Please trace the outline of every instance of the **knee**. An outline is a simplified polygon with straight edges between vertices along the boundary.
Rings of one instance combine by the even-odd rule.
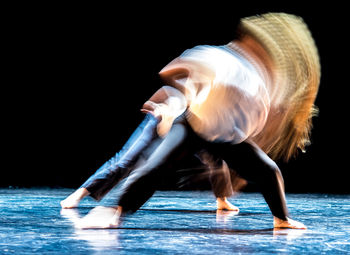
[[[281,170],[279,168],[276,163],[274,163],[267,165],[265,168],[265,172],[263,177],[261,178],[266,182],[283,184],[284,182]]]

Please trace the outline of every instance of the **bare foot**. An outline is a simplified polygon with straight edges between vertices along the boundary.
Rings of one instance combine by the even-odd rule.
[[[74,226],[81,229],[102,229],[117,228],[119,225],[119,220],[121,212],[121,209],[117,208],[109,207],[98,206],[93,209]]]
[[[61,201],[60,204],[63,209],[70,209],[78,207],[78,205],[80,201],[79,199],[73,199],[69,197],[67,197],[67,198]]]
[[[282,220],[276,217],[274,217],[274,228],[280,228],[297,229],[307,229],[307,228],[303,223],[293,220],[289,218],[286,219],[288,220]]]
[[[238,212],[239,210],[239,208],[233,205],[225,198],[217,198],[217,210],[221,210],[236,211]]]
[[[70,195],[65,199],[60,202],[60,204],[63,209],[67,209],[76,208],[82,199],[88,195],[89,195],[89,192],[84,188],[80,188]]]

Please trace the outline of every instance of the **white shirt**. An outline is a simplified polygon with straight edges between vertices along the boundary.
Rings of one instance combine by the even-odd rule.
[[[189,110],[191,113],[188,117],[188,121],[196,133],[209,141],[240,143],[249,137],[253,137],[259,133],[265,125],[270,105],[268,93],[266,89],[266,85],[253,66],[243,57],[231,49],[225,46],[198,46],[191,49],[187,50],[179,57],[167,65],[159,74],[172,85],[183,91],[189,103]]]

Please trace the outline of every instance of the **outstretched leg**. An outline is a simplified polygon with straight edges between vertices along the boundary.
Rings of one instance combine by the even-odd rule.
[[[83,185],[60,203],[62,208],[75,208],[83,198],[89,195],[97,200],[101,200],[117,183],[128,175],[129,169],[139,157],[145,148],[157,137],[156,130],[159,119],[150,113],[148,113],[143,121],[134,132],[119,153],[118,153],[97,170],[95,174],[90,177]]]
[[[188,128],[182,123],[175,123],[168,134],[162,142],[152,154],[144,165],[132,171],[120,191],[121,195],[114,209],[117,215],[128,212],[133,212],[139,209],[153,194],[157,188],[158,184],[158,178],[162,172],[168,170],[167,165],[184,157],[187,152],[191,151],[189,148],[191,143],[186,140],[188,137]],[[113,219],[110,217],[105,217],[102,219],[92,211],[88,215],[84,217],[79,227],[82,228],[108,228],[115,227],[115,224],[118,224],[118,220]],[[106,213],[111,209],[105,209]],[[87,220],[95,218],[95,220]]]

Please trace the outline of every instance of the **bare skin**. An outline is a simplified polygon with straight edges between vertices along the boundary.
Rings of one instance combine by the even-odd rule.
[[[118,227],[119,223],[119,217],[123,211],[121,207],[114,208],[110,207],[103,207],[99,206],[94,209],[77,223],[76,226],[83,229],[88,228],[114,228]],[[69,209],[78,207],[81,200],[91,193],[85,188],[79,188],[65,199],[60,202],[62,209]],[[286,220],[282,220],[274,216],[274,228],[301,229],[306,229],[305,225],[301,223],[288,218]],[[216,201],[217,203],[217,210],[222,210],[239,212],[239,208],[233,205],[228,201],[226,197],[218,197]],[[145,113],[151,113],[157,118],[161,119],[161,115],[153,109],[151,110],[141,109]]]
[[[287,217],[287,222],[286,220],[282,220],[276,217],[274,217],[274,228],[279,228],[296,229],[307,229],[307,227],[302,223],[291,219]]]
[[[81,200],[90,194],[90,192],[85,188],[79,188],[65,199],[60,202],[61,207],[64,209],[69,209],[78,207],[79,204]],[[146,102],[141,111],[142,112],[146,114],[149,113],[151,114],[160,121],[162,119],[162,115],[161,111],[159,107],[158,108],[151,104]],[[235,206],[230,203],[225,197],[221,198],[217,198],[217,209],[220,210],[239,211],[239,209]]]
[[[90,192],[85,188],[79,188],[65,199],[60,202],[61,207],[64,209],[70,209],[78,207],[79,204],[81,200],[90,194]]]
[[[85,188],[79,188],[65,199],[60,202],[61,207],[64,209],[70,209],[78,207],[79,204],[81,200],[90,194],[90,192]],[[218,210],[239,211],[238,207],[237,207],[233,205],[228,201],[226,197],[222,197],[224,198],[217,198],[217,210]]]
[[[82,229],[105,229],[118,228],[120,221],[120,215],[122,214],[123,210],[121,206],[115,208],[111,207],[106,207],[98,206],[89,212],[88,214],[75,224],[75,227]],[[287,218],[287,220],[282,220],[274,217],[274,228],[297,229],[307,229],[305,225],[297,221]]]
[[[86,216],[82,218],[77,222],[75,223],[75,227],[81,229],[109,229],[116,228],[119,226],[120,222],[120,216],[122,212],[122,207],[112,208],[114,207],[109,207],[97,206],[89,212]]]
[[[238,213],[239,209],[239,208],[233,205],[228,201],[226,197],[221,197],[223,198],[218,197],[216,201],[217,203],[217,210],[222,210],[233,211],[237,211]]]

